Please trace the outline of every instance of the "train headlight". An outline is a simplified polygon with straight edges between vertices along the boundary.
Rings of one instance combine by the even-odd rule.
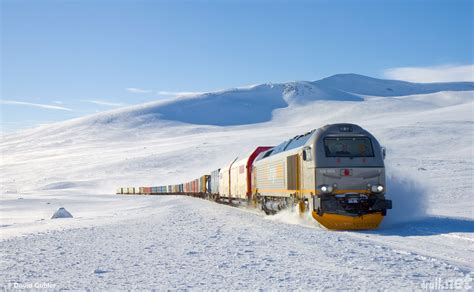
[[[380,193],[384,191],[384,187],[381,185],[375,185],[371,186],[371,192],[376,193]]]
[[[319,188],[322,193],[332,193],[333,189],[333,187],[331,186],[325,185],[321,185]]]

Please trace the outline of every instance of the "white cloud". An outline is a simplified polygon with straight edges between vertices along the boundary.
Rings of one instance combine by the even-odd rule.
[[[126,88],[127,91],[133,93],[151,93],[152,91],[153,90],[149,90],[137,88],[129,87],[131,88]]]
[[[178,92],[172,91],[156,91],[145,89],[130,87],[125,89],[131,93],[143,94],[148,93],[152,93],[163,96],[181,97],[184,96],[192,96],[204,93],[204,92],[181,91],[176,91]]]
[[[449,65],[426,67],[403,67],[387,69],[383,73],[384,77],[391,79],[408,81],[413,82],[423,82],[427,83],[432,82],[445,82],[468,81],[474,81],[474,65]]]
[[[106,101],[100,100],[80,100],[80,101],[94,104],[99,105],[114,107],[124,106],[126,104],[122,103],[119,103]]]
[[[41,108],[46,109],[59,110],[68,111],[72,111],[72,109],[61,106],[34,103],[18,101],[10,100],[1,100],[1,104],[16,105],[25,106]]]
[[[180,92],[162,91],[158,91],[157,93],[158,95],[169,96],[179,97],[180,96],[192,96],[202,94],[205,92],[184,92],[186,91]]]

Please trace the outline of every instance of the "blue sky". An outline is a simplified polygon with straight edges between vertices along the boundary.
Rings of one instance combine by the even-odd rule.
[[[1,68],[2,128],[8,131],[48,122],[67,119],[131,104],[135,104],[171,96],[177,92],[199,92],[267,82],[277,82],[297,80],[316,80],[334,74],[351,72],[377,77],[391,77],[401,79],[399,68],[414,70],[425,67],[442,70],[473,63],[473,1],[256,1],[90,1],[21,1],[1,0],[2,21]]]

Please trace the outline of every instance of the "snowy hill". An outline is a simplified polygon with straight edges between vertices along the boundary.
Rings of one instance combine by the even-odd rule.
[[[436,83],[414,83],[392,80],[384,80],[353,74],[339,74],[314,82],[300,81],[274,84],[270,83],[206,93],[191,95],[134,106],[98,114],[64,123],[58,125],[59,127],[104,124],[119,124],[123,122],[129,122],[141,125],[158,121],[170,121],[194,124],[223,126],[252,124],[271,121],[274,110],[285,108],[291,105],[302,105],[317,101],[363,101],[365,96],[391,97],[433,93],[445,91],[474,91],[474,82]]]
[[[382,80],[354,74],[341,74],[313,82],[292,82],[276,84],[264,84],[248,87],[213,92],[178,98],[165,102],[150,103],[146,108],[140,108],[137,113],[128,112],[134,116],[142,115],[152,119],[156,118],[195,124],[216,125],[220,126],[237,125],[265,122],[271,120],[273,110],[286,107],[291,104],[306,104],[313,101],[322,100],[347,101],[360,101],[364,99],[359,95],[374,96],[402,96],[418,94],[434,93],[444,91],[465,91],[474,90],[474,82],[446,83],[421,84],[390,80]]]
[[[312,85],[329,88],[334,88],[342,91],[371,96],[401,96],[432,93],[443,91],[470,91],[474,90],[474,82],[462,82],[440,83],[416,83],[394,80],[386,80],[378,79],[356,74],[338,74],[318,81],[312,82]]]
[[[196,288],[273,289],[371,288],[375,289],[420,288],[423,281],[430,281],[434,278],[466,278],[474,269],[472,244],[474,240],[472,192],[474,90],[472,82],[423,84],[377,79],[351,74],[343,74],[312,82],[294,82],[258,85],[190,96],[129,107],[3,136],[0,145],[2,155],[0,211],[1,253],[6,255],[0,270],[0,282],[28,282],[43,281],[43,275],[62,284],[56,288],[80,289],[86,287],[104,288],[111,283],[117,288]],[[395,203],[381,230],[363,233],[351,232],[328,232],[288,212],[274,217],[185,197],[123,197],[112,195],[116,187],[181,183],[216,169],[260,145],[274,145],[286,139],[335,121],[357,123],[372,132],[387,149],[388,195]],[[59,207],[64,207],[75,216],[70,219],[48,220]],[[308,276],[308,269],[314,268],[314,257],[318,258],[320,277]],[[239,281],[225,279],[228,274],[239,274]],[[166,281],[159,285],[152,285],[157,277]],[[105,247],[99,251],[94,246]]]

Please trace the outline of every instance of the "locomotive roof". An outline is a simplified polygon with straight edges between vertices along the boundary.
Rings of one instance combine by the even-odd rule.
[[[314,133],[319,136],[323,134],[338,134],[342,133],[347,134],[347,133],[358,134],[369,134],[359,126],[354,124],[344,123],[339,123],[337,124],[329,124],[301,135],[298,135],[264,152],[258,156],[256,160],[258,160],[275,155],[279,153],[303,146],[310,140]]]

